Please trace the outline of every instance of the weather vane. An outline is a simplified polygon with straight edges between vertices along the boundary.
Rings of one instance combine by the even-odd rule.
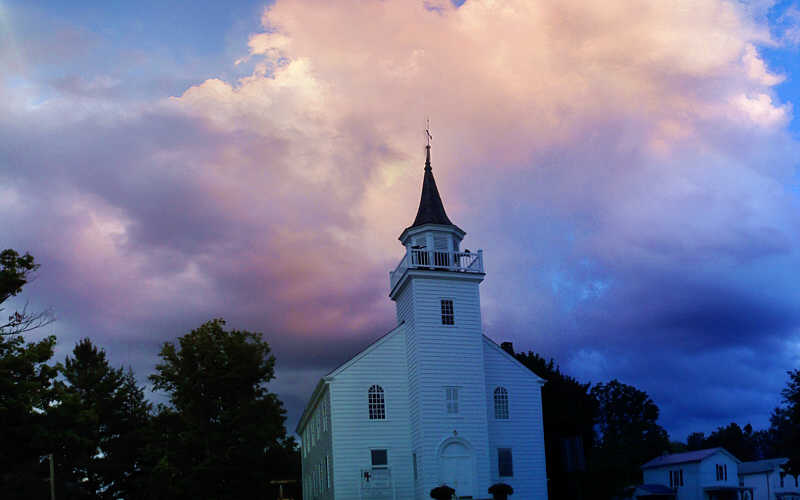
[[[427,140],[427,147],[430,147],[430,143],[433,138],[430,132],[430,120],[428,117],[426,120],[426,127],[425,131]]]

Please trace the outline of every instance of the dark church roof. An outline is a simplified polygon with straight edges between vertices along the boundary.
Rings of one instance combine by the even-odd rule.
[[[426,157],[425,170],[420,203],[416,217],[410,228],[427,224],[454,225],[447,216],[433,176],[430,160],[430,144],[426,148]]]

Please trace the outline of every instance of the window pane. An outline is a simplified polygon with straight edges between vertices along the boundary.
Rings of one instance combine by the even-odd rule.
[[[371,450],[371,454],[372,466],[377,467],[381,466],[383,467],[387,466],[388,462],[387,451],[386,449],[379,449],[377,450]]]
[[[454,317],[453,300],[441,300],[441,306],[442,324],[449,325],[454,325]]]
[[[494,392],[494,397],[495,419],[509,419],[508,398],[508,391],[502,387],[497,387]]]
[[[509,477],[513,476],[512,452],[510,448],[498,448],[498,466],[499,476],[504,477]]]
[[[448,414],[456,414],[459,412],[458,397],[458,387],[446,387],[446,410]]]
[[[372,385],[368,391],[368,405],[369,419],[371,420],[386,419],[385,410],[384,390],[378,385]]]

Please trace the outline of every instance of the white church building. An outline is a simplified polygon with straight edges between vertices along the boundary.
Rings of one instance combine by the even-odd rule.
[[[302,483],[304,500],[428,499],[431,488],[445,484],[454,488],[458,498],[491,498],[487,488],[500,481],[514,487],[513,500],[547,499],[541,396],[542,380],[483,333],[479,287],[485,276],[482,251],[461,251],[460,244],[466,233],[447,218],[431,169],[428,144],[420,205],[414,222],[399,237],[406,253],[390,276],[389,296],[396,304],[397,326],[319,381],[295,429],[302,442]]]

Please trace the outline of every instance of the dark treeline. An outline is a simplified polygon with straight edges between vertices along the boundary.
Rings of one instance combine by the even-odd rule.
[[[55,493],[58,499],[275,498],[271,479],[300,478],[300,460],[294,439],[286,434],[283,403],[266,388],[274,377],[275,357],[259,333],[225,329],[224,320],[215,319],[163,346],[155,372],[148,376],[154,390],[167,394],[169,403],[152,407],[131,368],[111,367],[105,351],[87,338],[80,341],[61,363],[53,359],[57,339],[53,336],[30,342],[21,334],[49,323],[50,314],[23,310],[10,313],[7,322],[0,324],[0,495],[4,499],[50,498],[50,456],[54,465]],[[38,267],[31,255],[4,249],[0,254],[0,305],[20,292]]]
[[[669,440],[668,434],[657,422],[659,414],[658,406],[645,392],[616,380],[597,384],[583,383],[562,372],[553,359],[548,361],[535,353],[515,353],[516,358],[535,373],[548,381],[542,388],[542,399],[548,482],[548,496],[551,500],[610,499],[623,494],[626,488],[642,482],[641,464],[664,454],[722,446],[743,461],[789,456],[790,462],[785,469],[792,474],[797,473],[800,460],[800,369],[789,372],[790,382],[782,392],[782,404],[772,412],[770,428],[756,431],[748,424],[742,428],[735,423],[719,428],[707,435],[702,432],[691,433],[686,443]]]
[[[170,403],[152,407],[131,370],[111,367],[104,351],[88,339],[82,339],[62,362],[53,362],[55,336],[27,344],[21,335],[0,336],[0,489],[3,498],[50,498],[49,455],[53,454],[56,497],[60,499],[118,498],[137,499],[184,498],[274,498],[272,479],[300,478],[300,463],[294,439],[285,433],[285,411],[280,400],[266,390],[266,383],[274,377],[274,359],[267,344],[258,334],[238,330],[226,331],[222,320],[212,320],[172,343],[164,343],[155,372],[148,377],[154,389],[167,393]]]

